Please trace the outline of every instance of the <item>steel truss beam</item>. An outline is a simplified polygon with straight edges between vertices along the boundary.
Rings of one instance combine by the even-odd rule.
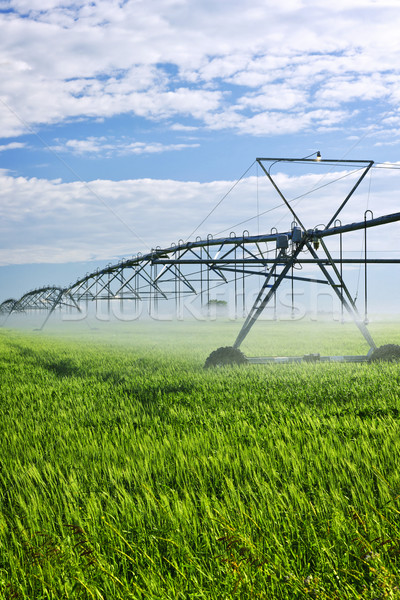
[[[8,316],[13,313],[18,312],[26,312],[40,310],[44,310],[49,311],[41,328],[43,328],[51,315],[57,307],[66,306],[74,308],[80,311],[80,307],[70,293],[65,289],[53,286],[48,286],[33,290],[25,294],[18,300],[10,300],[3,302],[0,306],[0,312],[6,312],[8,306]]]
[[[17,300],[13,299],[7,299],[0,304],[0,313],[5,314],[6,314],[10,313],[13,309],[17,302]]]
[[[206,238],[152,250],[87,274],[66,288],[48,286],[27,293],[18,300],[9,299],[0,304],[0,313],[9,314],[19,311],[48,310],[45,323],[57,307],[68,306],[80,310],[80,303],[113,300],[156,303],[160,299],[175,298],[177,302],[183,296],[197,294],[209,301],[212,289],[233,281],[235,293],[235,315],[238,295],[241,288],[243,299],[243,313],[245,313],[245,286],[248,276],[260,276],[263,281],[256,300],[248,313],[234,345],[237,349],[267,305],[276,297],[276,291],[283,280],[310,282],[331,286],[346,311],[351,315],[371,348],[376,346],[361,319],[354,301],[343,279],[342,266],[349,264],[394,264],[400,264],[400,259],[388,258],[373,259],[365,256],[359,259],[343,258],[341,250],[339,258],[331,255],[324,240],[328,237],[363,230],[400,221],[400,212],[369,219],[353,223],[337,225],[338,217],[373,165],[373,161],[355,161],[321,160],[320,164],[359,167],[361,173],[350,191],[335,211],[324,229],[307,229],[290,203],[279,188],[270,173],[271,165],[277,162],[296,163],[316,163],[315,159],[257,158],[257,162],[297,224],[291,230],[281,233],[276,231],[254,236],[244,233],[238,236],[214,238],[210,235]],[[323,276],[313,277],[295,275],[293,269],[304,265],[315,265]],[[287,248],[277,251],[278,240],[286,236],[288,243]],[[314,248],[320,244],[324,256],[319,255]]]

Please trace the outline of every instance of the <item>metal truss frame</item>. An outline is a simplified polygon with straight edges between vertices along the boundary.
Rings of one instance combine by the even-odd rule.
[[[363,221],[342,225],[338,217],[373,165],[374,161],[282,158],[256,158],[257,162],[294,219],[290,231],[279,232],[274,228],[268,233],[250,236],[246,230],[240,237],[232,233],[227,237],[214,238],[210,235],[206,238],[172,245],[166,248],[158,247],[145,254],[141,254],[87,274],[65,288],[48,286],[30,291],[17,300],[9,299],[0,304],[0,313],[8,315],[19,311],[48,310],[43,327],[55,309],[65,306],[80,310],[83,303],[118,300],[140,302],[146,301],[155,308],[159,300],[174,299],[177,304],[187,295],[200,295],[202,307],[209,305],[213,288],[233,283],[235,300],[235,317],[239,309],[239,296],[242,301],[242,314],[246,317],[233,346],[238,349],[268,304],[275,300],[277,290],[284,280],[310,282],[328,285],[334,291],[342,307],[352,318],[372,351],[377,347],[367,328],[367,306],[365,293],[365,311],[363,320],[343,277],[343,265],[364,264],[366,285],[367,264],[400,264],[400,259],[390,258],[375,259],[368,257],[366,242],[362,259],[343,258],[341,242],[340,257],[333,257],[325,242],[325,238],[342,235],[349,232],[364,230],[365,240],[367,229],[400,221],[400,212],[374,218],[370,210],[365,212]],[[319,163],[328,165],[359,166],[361,173],[351,190],[341,202],[324,228],[307,229],[293,207],[270,174],[271,166],[277,162],[296,163]],[[246,310],[246,282],[250,276],[260,276],[263,281],[257,297],[250,309]],[[305,265],[316,265],[320,272],[319,278],[294,275],[294,268]],[[282,239],[286,239],[287,247],[280,247]]]
[[[81,309],[70,292],[66,289],[54,286],[45,286],[47,287],[38,288],[26,293],[18,300],[11,299],[7,300],[0,305],[0,312],[7,315],[5,323],[12,312],[23,313],[30,311],[44,310],[48,311],[44,322],[40,328],[43,329],[51,315],[57,308],[62,308],[63,306],[76,308],[80,313]]]

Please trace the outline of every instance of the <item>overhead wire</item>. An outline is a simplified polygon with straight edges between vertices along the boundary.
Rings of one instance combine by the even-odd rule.
[[[356,173],[365,167],[361,167],[343,175],[327,183],[323,184],[293,198],[287,201],[290,203],[294,202],[319,190],[345,178]],[[245,224],[273,211],[285,206],[283,202],[279,204],[258,214],[229,227],[215,234],[217,236],[218,236],[229,230],[239,226]]]
[[[201,222],[187,237],[185,241],[189,240],[207,220],[215,211],[238,184],[247,174],[253,166],[256,161],[255,159],[252,163],[245,171],[240,177],[231,187],[217,203]]]
[[[230,230],[250,222],[262,216],[280,208],[284,206],[283,202],[279,204],[258,214],[233,225],[215,234],[217,236],[222,234]],[[359,167],[361,168],[352,171],[325,184],[314,188],[305,193],[288,200],[289,203],[291,203],[315,192],[344,178],[356,173],[365,167]],[[400,170],[400,164],[394,163],[376,163],[370,168],[377,169]],[[330,164],[334,167],[334,162]],[[344,166],[351,166],[350,165],[341,165]],[[257,188],[257,195],[258,193],[258,186]]]
[[[281,203],[260,213],[258,209],[259,198],[258,179],[257,180],[257,215],[251,217],[222,230],[214,235],[218,236],[228,231],[257,219],[257,227],[259,231],[259,221],[260,217],[284,206],[284,203]],[[360,171],[365,167],[361,167],[358,169],[354,169],[350,172],[327,183],[314,188],[305,193],[288,200],[289,203],[297,201],[310,194]],[[377,169],[400,170],[400,163],[385,163],[373,163],[372,168]],[[210,214],[214,211],[230,192],[252,167],[255,161],[254,161],[247,171],[239,179]],[[359,143],[369,134],[367,133],[358,140],[343,156],[343,158]],[[353,167],[352,163],[343,162],[342,167]],[[327,165],[331,164],[331,167],[337,166],[336,162],[329,163],[328,159]],[[319,180],[321,181],[329,174],[327,173]]]

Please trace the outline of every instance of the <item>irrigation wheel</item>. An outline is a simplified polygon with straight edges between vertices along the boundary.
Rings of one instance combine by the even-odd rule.
[[[206,360],[204,368],[216,367],[220,366],[239,365],[246,364],[247,360],[245,356],[239,349],[232,347],[221,347],[211,353]]]
[[[386,344],[375,349],[370,356],[369,362],[383,361],[390,362],[400,362],[400,346],[393,344]]]

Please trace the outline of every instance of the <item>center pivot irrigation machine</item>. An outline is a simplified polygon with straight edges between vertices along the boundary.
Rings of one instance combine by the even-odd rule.
[[[40,310],[48,311],[43,327],[52,313],[58,308],[67,307],[82,311],[82,303],[106,301],[109,310],[111,300],[119,300],[121,315],[125,301],[133,302],[135,306],[144,301],[148,302],[150,313],[157,310],[159,300],[174,299],[177,307],[187,294],[200,296],[202,306],[210,306],[210,292],[213,288],[230,283],[234,290],[235,316],[241,296],[244,321],[233,346],[219,348],[211,353],[205,362],[206,367],[230,364],[313,361],[336,362],[359,362],[373,360],[400,360],[400,346],[389,344],[377,348],[367,326],[367,264],[400,264],[400,258],[369,258],[367,254],[367,229],[400,221],[400,212],[374,218],[370,210],[365,211],[363,221],[343,225],[338,218],[348,202],[374,164],[368,160],[340,160],[322,159],[319,151],[314,158],[257,158],[256,162],[290,213],[292,221],[290,230],[281,232],[274,228],[267,234],[251,235],[245,231],[240,237],[233,233],[228,237],[215,238],[211,235],[186,242],[181,241],[167,248],[158,247],[146,254],[141,254],[87,274],[66,288],[47,286],[27,292],[19,300],[9,299],[0,305],[0,312],[8,316],[13,313]],[[369,350],[365,356],[323,356],[313,354],[297,357],[246,357],[240,350],[241,344],[267,306],[276,302],[276,292],[283,282],[289,280],[293,289],[293,281],[321,284],[329,287],[339,300],[342,310],[348,313],[366,340]],[[293,202],[287,199],[271,175],[271,166],[276,163],[299,165],[319,164],[334,168],[339,166],[352,169],[357,175],[351,189],[333,212],[326,225],[308,229],[295,210]],[[364,266],[364,316],[362,317],[343,277],[343,267],[346,263]],[[363,257],[358,258],[343,258],[342,235],[358,230],[364,231]],[[245,311],[246,280],[255,274],[264,281],[250,309]],[[311,265],[319,271],[319,278],[294,275],[295,269]],[[339,237],[339,256],[334,257],[327,247],[325,237]]]

